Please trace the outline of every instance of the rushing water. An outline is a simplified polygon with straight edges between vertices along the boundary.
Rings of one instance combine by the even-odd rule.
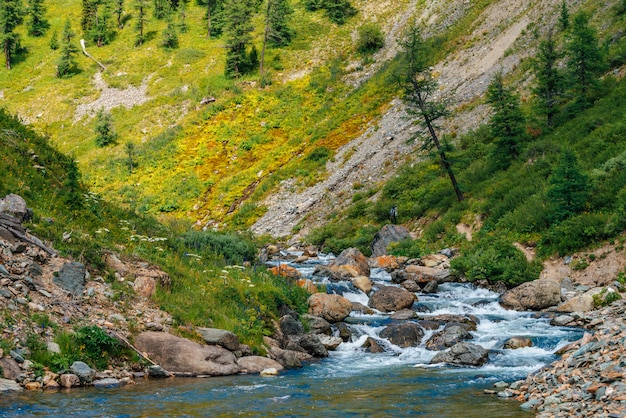
[[[87,388],[65,392],[5,395],[0,400],[0,416],[236,416],[402,416],[415,415],[429,417],[525,417],[533,415],[520,410],[517,402],[481,394],[483,389],[492,387],[494,382],[518,380],[555,358],[554,352],[560,347],[579,338],[581,333],[574,329],[550,326],[547,319],[536,319],[532,313],[503,310],[497,302],[499,294],[461,284],[443,284],[435,295],[419,294],[419,305],[424,317],[446,313],[475,315],[480,321],[471,341],[491,350],[489,362],[481,368],[453,368],[428,365],[429,361],[437,353],[423,347],[401,348],[383,340],[386,353],[366,353],[361,347],[368,335],[380,340],[379,333],[390,320],[386,314],[354,315],[348,318],[353,335],[352,341],[342,345],[326,359],[309,364],[299,370],[286,372],[277,377],[239,376],[202,379],[170,379],[163,381],[151,381],[114,389]],[[367,304],[367,296],[346,282],[329,284],[329,288],[351,300]],[[510,336],[526,336],[532,339],[533,347],[514,350],[502,349],[504,341]],[[389,284],[389,277],[383,270],[373,270],[372,277],[373,282]],[[311,276],[315,265],[298,266],[306,276]],[[436,331],[427,331],[423,342]]]

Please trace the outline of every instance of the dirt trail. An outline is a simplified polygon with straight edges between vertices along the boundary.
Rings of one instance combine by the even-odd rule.
[[[278,238],[292,236],[292,241],[296,241],[305,235],[310,229],[323,223],[330,212],[345,205],[354,192],[355,186],[365,189],[392,176],[397,165],[410,153],[416,151],[416,146],[406,144],[417,128],[407,119],[403,105],[398,100],[394,100],[385,114],[368,128],[365,133],[341,148],[332,162],[327,163],[328,175],[324,181],[311,187],[301,190],[290,180],[284,181],[279,190],[260,204],[268,208],[265,215],[256,222],[252,229],[255,234],[268,234]],[[542,31],[556,16],[556,11],[562,0],[502,0],[491,5],[481,15],[472,34],[464,39],[466,47],[458,49],[456,53],[434,67],[434,74],[439,76],[442,97],[452,98],[455,107],[459,109],[483,95],[493,75],[499,72],[507,74],[517,66],[522,58],[532,53],[530,37],[525,28],[532,22],[538,22],[536,29]],[[425,22],[427,32],[448,26],[460,18],[469,7],[469,2],[462,2],[428,1],[422,9],[417,9],[414,1],[397,16],[387,38],[385,49],[378,53],[375,60],[378,64],[393,57],[396,52],[397,38],[406,24],[415,13],[418,20]],[[484,122],[487,112],[484,106],[477,106],[469,111],[457,112],[446,124],[446,128],[464,131],[473,128]],[[375,67],[369,67],[348,77],[347,82],[357,86],[374,73]],[[294,234],[294,227],[300,223],[301,228]],[[555,10],[550,16],[546,16],[546,10]]]

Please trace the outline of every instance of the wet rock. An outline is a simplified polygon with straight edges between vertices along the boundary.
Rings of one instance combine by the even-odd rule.
[[[442,330],[432,335],[426,343],[425,346],[427,349],[436,351],[443,350],[465,340],[473,339],[472,335],[463,327],[459,325],[454,325],[448,326]]]
[[[471,331],[476,331],[479,320],[475,317],[471,315],[442,314],[433,316],[427,318],[428,320],[437,322],[441,325],[453,324],[457,324],[463,326],[466,330]]]
[[[427,330],[437,330],[441,325],[438,321],[424,320],[420,320],[416,322],[423,328]]]
[[[351,310],[357,312],[358,312],[369,315],[374,314],[374,311],[370,308],[364,305],[359,302],[352,302],[351,305]]]
[[[259,373],[267,369],[273,369],[277,372],[285,368],[277,361],[266,357],[256,356],[247,356],[241,358],[237,360],[237,364],[239,365],[240,369],[240,373],[244,373],[253,374]]]
[[[378,291],[377,291],[370,297],[368,305],[373,308],[383,312],[397,311],[402,309],[409,308],[412,306],[416,299],[415,295],[403,288],[399,288],[391,286],[380,286]]]
[[[260,373],[261,376],[276,376],[280,373],[279,372],[277,368],[266,368],[268,369],[263,369]]]
[[[586,312],[590,311],[594,309],[594,298],[590,295],[584,294],[579,296],[574,297],[568,300],[557,307],[557,311],[560,312],[570,313],[571,312]]]
[[[60,377],[60,385],[64,388],[70,388],[75,387],[80,385],[80,380],[78,376],[74,374],[73,374],[65,373],[67,374],[62,374]]]
[[[360,276],[353,278],[351,282],[352,282],[353,286],[367,294],[372,290],[372,284],[369,278],[365,276]]]
[[[79,361],[75,361],[70,367],[70,371],[74,374],[79,378],[81,383],[91,383],[95,376],[96,371],[90,367],[86,363]]]
[[[320,341],[328,351],[333,351],[343,342],[342,338],[333,336],[331,336],[320,334],[318,337]]]
[[[362,346],[362,348],[365,348],[367,352],[374,353],[382,353],[385,351],[382,347],[378,342],[378,341],[371,337],[368,337]]]
[[[73,295],[82,295],[86,283],[85,276],[86,271],[85,267],[82,263],[74,262],[68,262],[63,264],[57,276],[53,277],[53,282]]]
[[[415,347],[419,345],[424,335],[424,331],[418,324],[408,322],[410,323],[394,324],[388,326],[379,333],[380,337],[388,340],[392,343],[402,348],[411,347]]]
[[[346,324],[342,322],[337,324],[337,330],[339,334],[339,337],[345,342],[351,341],[350,340],[352,336],[352,333],[350,329]]]
[[[574,321],[574,317],[567,315],[558,315],[551,320],[550,324],[556,326],[564,326]]]
[[[401,283],[401,286],[405,289],[410,292],[415,293],[421,292],[421,287],[413,280],[406,280]]]
[[[217,345],[225,348],[231,351],[235,351],[239,349],[240,346],[238,336],[233,333],[229,331],[215,328],[198,328],[197,330],[205,342],[210,345]]]
[[[455,365],[459,365],[480,366],[487,362],[488,358],[488,352],[480,346],[472,343],[462,342],[464,343],[458,343],[453,346],[447,351],[440,352],[435,355],[430,363],[434,364],[443,362]]]
[[[560,287],[559,283],[555,281],[544,279],[525,283],[503,294],[500,299],[500,304],[507,309],[522,310],[541,310],[559,304],[561,300]]]
[[[162,367],[158,365],[152,365],[148,367],[148,376],[152,377],[153,378],[164,378],[171,377],[171,374],[168,372]]]
[[[405,276],[407,280],[413,280],[419,284],[424,284],[434,280],[439,283],[443,283],[449,280],[451,274],[449,269],[442,269],[436,268],[417,265],[410,265],[405,268]]]
[[[148,357],[159,363],[163,368],[172,373],[192,376],[196,375],[218,376],[235,374],[239,372],[239,367],[236,362],[236,358],[233,353],[217,345],[202,345],[192,341],[161,332],[148,331],[135,336],[135,346],[143,352],[147,353]]]
[[[284,335],[288,337],[293,336],[302,335],[304,332],[304,328],[301,322],[296,320],[290,315],[285,315],[279,319],[280,328]]]
[[[404,309],[397,311],[391,315],[390,316],[391,319],[396,320],[406,320],[413,319],[417,317],[417,313],[414,311],[410,309]]]
[[[309,314],[321,317],[331,323],[339,322],[347,317],[352,309],[352,305],[349,300],[341,296],[333,294],[317,293],[309,297],[308,301],[309,309]]]
[[[97,388],[113,388],[121,386],[121,383],[119,379],[113,378],[103,378],[105,379],[100,379],[93,382],[93,386]]]
[[[0,393],[16,392],[20,392],[24,390],[23,389],[16,381],[7,379],[0,379]]]
[[[350,272],[350,277],[364,276],[369,277],[370,273],[369,265],[366,257],[356,248],[348,248],[340,253],[340,254],[328,267],[336,272],[339,267],[350,267],[345,271]]]
[[[298,342],[299,346],[303,348],[308,353],[314,356],[319,358],[328,357],[328,351],[321,342],[317,334],[305,334]]]
[[[301,318],[307,322],[311,332],[319,334],[325,334],[330,335],[331,331],[331,324],[324,319],[318,316],[306,314]]]
[[[410,232],[404,227],[397,225],[384,225],[375,235],[371,247],[372,253],[372,257],[377,257],[387,255],[387,248],[391,242],[398,242],[408,238],[410,238]]]
[[[533,345],[531,338],[525,337],[515,336],[506,340],[503,345],[503,349],[517,349],[527,347],[532,347]]]
[[[438,282],[435,280],[433,280],[429,282],[424,286],[422,291],[425,293],[430,294],[436,293],[438,288]]]

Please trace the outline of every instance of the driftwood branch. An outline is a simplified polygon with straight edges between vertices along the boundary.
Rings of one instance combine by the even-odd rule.
[[[49,254],[54,256],[58,253],[43,243],[41,240],[27,233],[20,223],[18,219],[12,216],[5,214],[0,214],[0,226],[7,230],[17,238],[23,241],[31,244],[36,246],[40,248]]]
[[[92,55],[87,52],[84,39],[81,39],[80,42],[84,55],[91,59],[99,66],[104,70],[106,70],[106,67],[92,56]]]
[[[139,356],[155,366],[159,366],[158,364],[149,358],[138,349],[130,343],[127,339],[120,335],[116,332],[112,330],[109,330],[108,333],[129,348],[136,352]],[[168,372],[170,375],[172,374]]]

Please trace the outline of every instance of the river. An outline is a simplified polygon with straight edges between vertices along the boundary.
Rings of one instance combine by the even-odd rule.
[[[463,284],[440,284],[438,293],[432,295],[418,294],[420,311],[423,317],[446,313],[475,315],[480,321],[471,341],[490,350],[489,362],[481,368],[456,368],[428,365],[435,352],[422,347],[400,348],[384,340],[385,353],[367,353],[360,347],[368,336],[381,340],[378,334],[390,320],[386,314],[354,315],[348,318],[353,335],[352,341],[343,344],[327,358],[275,377],[267,377],[247,375],[202,379],[180,378],[157,381],[143,381],[125,387],[108,389],[85,388],[68,391],[3,395],[0,401],[0,417],[25,416],[145,417],[160,416],[366,416],[370,417],[399,416],[500,418],[505,417],[529,417],[534,414],[520,410],[518,402],[483,394],[483,389],[492,388],[495,382],[517,380],[555,359],[554,351],[581,336],[581,330],[551,326],[546,318],[536,318],[532,312],[507,311],[499,306],[497,293]],[[367,296],[347,283],[328,283],[330,288],[351,300],[367,304]],[[510,336],[526,336],[532,339],[533,347],[510,350],[502,348],[504,341]],[[371,278],[376,283],[390,284],[390,278],[383,270],[374,269]],[[297,265],[305,275],[311,276],[314,264]],[[426,331],[425,342],[434,331]]]

